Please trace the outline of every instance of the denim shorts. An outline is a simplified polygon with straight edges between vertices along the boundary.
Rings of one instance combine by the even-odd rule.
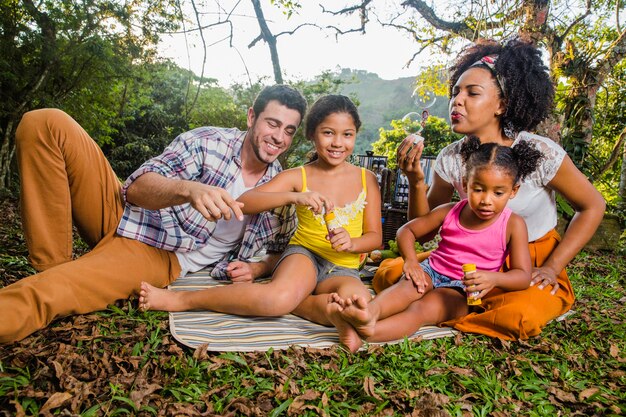
[[[463,284],[462,280],[453,279],[446,276],[437,272],[430,266],[429,259],[427,258],[419,264],[423,269],[430,277],[434,288],[439,288],[443,287],[452,288],[458,288],[464,291],[465,287]]]
[[[307,256],[311,261],[317,270],[317,282],[319,283],[329,278],[336,276],[345,276],[354,277],[360,280],[360,272],[356,269],[339,266],[323,258],[311,251],[299,245],[288,245],[274,268],[273,273],[280,263],[288,256],[295,254],[301,254]]]

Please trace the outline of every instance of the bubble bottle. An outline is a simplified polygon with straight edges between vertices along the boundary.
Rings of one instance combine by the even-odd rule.
[[[467,293],[467,305],[481,305],[483,301],[479,298],[477,298],[481,291],[475,291]],[[467,263],[462,265],[462,269],[464,273],[465,278],[469,277],[476,272],[476,264]]]

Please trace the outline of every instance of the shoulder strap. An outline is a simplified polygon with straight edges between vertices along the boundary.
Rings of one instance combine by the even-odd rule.
[[[363,189],[367,194],[366,176],[366,171],[364,167],[362,167],[361,169],[362,185]]]
[[[301,166],[302,176],[302,188],[301,192],[305,192],[307,190],[306,173],[304,166]]]

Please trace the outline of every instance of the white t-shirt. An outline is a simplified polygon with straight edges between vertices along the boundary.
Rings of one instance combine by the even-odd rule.
[[[245,229],[249,222],[251,217],[250,215],[244,215],[244,219],[240,221],[233,216],[230,220],[219,219],[212,237],[205,246],[196,250],[188,252],[175,252],[180,264],[182,270],[180,276],[184,276],[190,272],[195,272],[219,261],[232,250],[241,243]],[[242,177],[240,175],[226,191],[235,199],[252,187],[245,187]]]
[[[518,135],[512,145],[513,147],[523,140],[527,141],[533,144],[543,153],[544,157],[536,170],[524,179],[517,194],[507,205],[512,211],[525,219],[528,229],[529,241],[533,241],[541,237],[557,225],[557,215],[555,193],[547,185],[555,176],[562,163],[566,153],[558,144],[548,138],[522,131]],[[435,170],[440,177],[454,187],[462,199],[468,197],[463,187],[463,180],[464,170],[460,153],[460,148],[464,138],[445,147],[438,155],[435,164]]]

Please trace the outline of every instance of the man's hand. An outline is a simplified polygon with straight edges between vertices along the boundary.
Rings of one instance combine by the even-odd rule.
[[[255,277],[253,269],[251,263],[240,261],[237,260],[229,263],[226,269],[226,273],[233,283],[239,283],[250,282],[254,281]]]
[[[243,220],[243,214],[241,209],[243,203],[238,202],[225,190],[221,188],[207,185],[193,181],[186,181],[185,186],[188,192],[188,199],[190,204],[207,219],[211,221],[216,221],[222,218],[226,220],[230,220],[233,214],[238,220]]]

